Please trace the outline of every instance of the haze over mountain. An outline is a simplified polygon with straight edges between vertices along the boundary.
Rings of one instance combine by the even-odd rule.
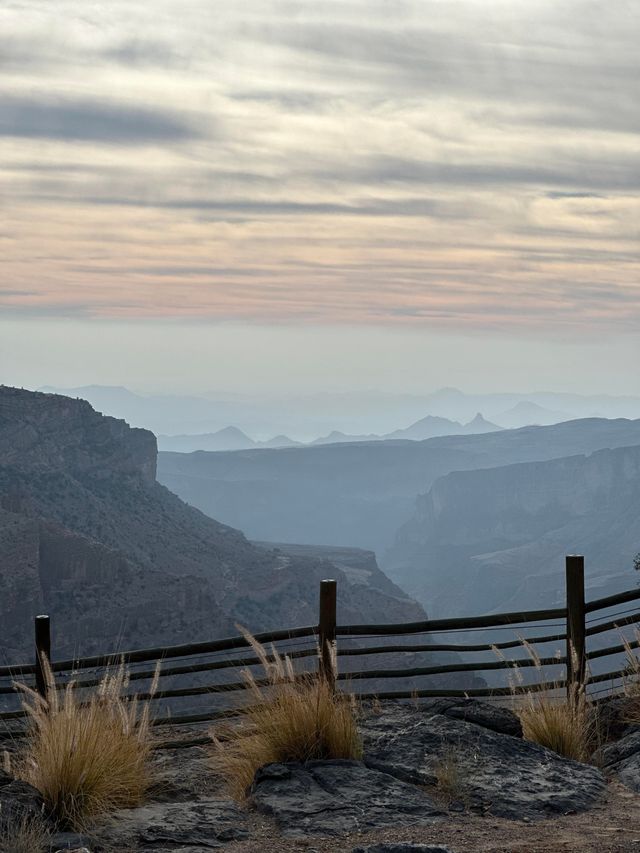
[[[492,424],[502,427],[516,427],[592,416],[640,418],[640,397],[541,393],[467,394],[455,389],[446,389],[421,395],[357,390],[349,393],[310,393],[293,396],[275,395],[215,393],[199,396],[189,396],[134,393],[125,388],[92,385],[65,389],[46,386],[40,390],[86,399],[98,410],[105,414],[124,419],[133,426],[149,429],[160,436],[206,435],[234,426],[255,441],[265,442],[275,436],[285,435],[296,441],[309,442],[336,431],[352,437],[387,437],[429,416],[466,424],[480,412]]]
[[[216,521],[189,506],[156,481],[156,441],[152,433],[95,412],[87,402],[0,386],[0,615],[3,659],[12,660],[31,651],[33,616],[44,609],[54,617],[56,654],[104,652],[121,646],[167,644],[236,633],[236,620],[253,630],[317,622],[318,581],[329,574],[340,581],[340,618],[347,621],[424,619],[424,611],[376,570],[360,576],[356,589],[341,570],[322,559],[294,556],[252,545],[241,532]]]
[[[255,441],[236,427],[230,426],[214,433],[168,436],[158,435],[158,446],[160,450],[183,452],[192,452],[198,450],[214,451],[237,450],[262,447],[269,448],[296,446],[300,442],[296,442],[284,435],[279,435],[265,441]]]
[[[159,453],[158,479],[200,510],[244,530],[250,538],[271,541],[301,541],[314,544],[355,546],[375,550],[379,558],[392,546],[397,531],[414,513],[416,496],[427,491],[436,479],[452,471],[488,468],[515,462],[539,461],[612,447],[640,444],[640,420],[583,419],[544,427],[530,427],[478,435],[438,437],[424,441],[395,440],[329,444],[295,448],[214,453]]]
[[[463,425],[447,419],[430,416],[424,418],[405,429],[396,430],[386,435],[351,435],[335,430],[308,443],[314,445],[395,439],[423,440],[432,437],[446,435],[472,434],[496,431],[502,428],[486,421],[480,413],[470,422]],[[275,448],[299,446],[304,442],[297,442],[284,435],[279,435],[265,441],[255,441],[236,427],[228,427],[213,434],[167,436],[158,435],[158,446],[161,451],[192,452],[198,450],[211,451],[244,450],[252,448]]]
[[[600,450],[587,455],[572,455],[548,461],[529,462],[473,471],[456,471],[436,480],[427,493],[420,496],[412,519],[399,530],[395,545],[385,557],[384,565],[395,581],[429,608],[434,615],[460,615],[480,612],[561,606],[565,596],[563,572],[565,554],[576,553],[586,554],[586,585],[593,599],[629,588],[637,582],[633,569],[634,556],[640,551],[640,442],[634,446]]]

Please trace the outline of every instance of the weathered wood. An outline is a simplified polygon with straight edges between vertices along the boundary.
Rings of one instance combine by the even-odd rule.
[[[566,618],[566,608],[556,608],[552,609],[497,614],[475,617],[463,617],[408,623],[367,624],[351,626],[337,626],[336,630],[337,636],[382,635],[401,635],[419,633],[430,633],[436,631],[455,631],[507,625],[513,625],[552,620],[562,620]]]
[[[247,658],[239,658],[185,665],[164,667],[160,669],[159,676],[161,678],[184,674],[191,674],[233,668],[246,668],[254,666],[262,666],[262,661],[254,656]],[[97,678],[78,680],[70,677],[63,680],[57,680],[56,687],[62,691],[72,679],[76,688],[85,688],[99,685],[103,679],[103,675]],[[156,677],[156,668],[129,672],[128,681],[150,680]],[[315,646],[309,649],[289,651],[285,654],[291,659],[299,659],[309,657],[317,657],[318,653]],[[271,655],[266,656],[270,662],[276,659]]]
[[[422,667],[371,670],[348,672],[343,672],[338,675],[338,680],[386,679],[390,678],[411,677],[453,673],[454,672],[474,672],[483,671],[527,668],[540,665],[545,667],[565,664],[565,659],[553,657],[542,659],[538,661],[528,658],[517,660],[497,660],[474,663],[446,664]]]
[[[14,711],[5,711],[0,713],[0,720],[4,721],[9,720],[21,719],[28,716],[28,712],[24,710],[18,710]]]
[[[614,629],[616,630],[620,628],[640,622],[640,613],[636,613],[624,617],[620,617],[598,625],[588,627],[586,631],[586,636],[591,636]]]
[[[624,643],[588,652],[586,656],[587,660],[590,660],[602,657],[610,656],[616,654],[621,654],[626,652],[627,648],[632,649],[640,648],[640,640],[637,639],[628,641],[628,645]]]
[[[566,632],[561,634],[549,635],[493,643],[475,644],[410,644],[346,648],[341,645],[337,652],[338,656],[355,656],[394,653],[438,652],[445,651],[468,652],[491,652],[497,649],[505,649],[522,647],[526,644],[531,645],[537,645],[566,640]]]
[[[191,725],[193,724],[210,722],[242,716],[246,714],[248,709],[246,707],[213,712],[209,712],[194,714],[188,714],[177,716],[171,716],[156,718],[152,718],[149,723],[153,726]]]
[[[586,635],[585,612],[584,565],[584,557],[580,555],[568,555],[566,559],[566,590],[567,612],[567,647],[566,651],[567,671],[567,690],[570,695],[577,689],[584,687],[586,672]]]
[[[587,603],[585,607],[585,612],[590,613],[622,604],[638,600],[640,599],[640,589],[635,589],[594,600]]]
[[[46,698],[47,694],[47,684],[46,669],[51,666],[51,650],[50,617],[47,615],[37,615],[34,620],[35,632],[35,650],[36,654],[35,663],[35,673],[36,689],[42,698]]]
[[[161,660],[167,658],[174,658],[192,656],[223,651],[228,651],[249,646],[248,642],[243,635],[203,642],[134,650],[54,662],[51,668],[55,671],[90,669],[132,663]],[[292,639],[315,636],[317,631],[315,625],[306,627],[294,628],[255,634],[254,638],[261,644],[272,643]]]
[[[321,580],[320,586],[318,635],[319,645],[319,670],[321,677],[325,679],[332,689],[335,688],[336,668],[336,619],[337,597],[337,581],[330,579]]]
[[[430,698],[448,697],[457,698],[488,698],[508,696],[553,690],[564,687],[564,682],[546,682],[526,685],[516,685],[510,687],[456,689],[428,689],[381,692],[375,693],[355,693],[360,700],[384,700]]]

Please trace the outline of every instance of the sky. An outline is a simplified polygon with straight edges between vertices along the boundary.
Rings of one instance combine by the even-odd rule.
[[[117,383],[140,387],[257,389],[381,387],[415,391],[457,383],[469,390],[520,387],[640,393],[640,277],[639,273],[640,173],[640,5],[634,0],[459,0],[303,0],[104,2],[2,0],[0,9],[0,381],[23,385]]]

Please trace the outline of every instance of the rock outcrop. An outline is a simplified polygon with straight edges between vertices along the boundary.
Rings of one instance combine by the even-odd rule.
[[[532,819],[588,809],[602,797],[606,785],[602,773],[595,768],[566,759],[533,743],[476,724],[429,712],[420,714],[409,708],[388,707],[379,715],[371,715],[363,724],[365,753],[364,760],[368,766],[407,782],[430,787],[437,786],[442,767],[446,765],[455,797],[473,811],[513,819]]]
[[[386,827],[425,825],[444,818],[444,812],[424,793],[388,774],[372,769],[357,761],[312,761],[305,764],[270,765],[257,772],[250,799],[251,804],[261,812],[274,817],[281,832],[286,836],[327,835],[343,835],[357,831],[363,832]]]

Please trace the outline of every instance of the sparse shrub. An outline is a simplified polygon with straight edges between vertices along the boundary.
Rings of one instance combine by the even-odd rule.
[[[531,693],[526,696],[525,704],[518,709],[525,738],[548,748],[565,757],[584,762],[588,761],[593,752],[595,736],[595,727],[592,711],[583,693],[574,697],[555,697],[540,693]]]
[[[595,714],[587,699],[584,689],[576,685],[569,691],[559,682],[549,691],[532,691],[522,694],[516,689],[521,684],[521,674],[516,667],[516,681],[511,683],[514,700],[514,709],[521,721],[524,737],[565,757],[586,763],[593,753],[597,738],[597,730]],[[524,643],[528,653],[533,661],[541,681],[547,681],[539,656],[529,644]]]
[[[49,850],[50,833],[42,820],[24,819],[18,822],[0,826],[0,853],[42,853]]]
[[[458,750],[454,747],[450,745],[445,750],[435,765],[434,771],[437,782],[438,791],[448,800],[464,800],[462,774],[460,769],[459,754]]]
[[[625,722],[636,725],[640,724],[640,661],[630,642],[627,638],[621,637],[625,648],[627,662],[625,667],[624,688],[624,693],[628,700],[625,710]],[[640,641],[640,632],[636,629],[635,633],[636,641]]]
[[[362,751],[353,700],[335,693],[327,682],[314,673],[296,674],[291,659],[281,656],[273,649],[271,656],[251,635],[242,631],[259,658],[269,683],[266,687],[260,687],[251,673],[245,670],[242,675],[255,701],[235,725],[219,726],[211,732],[215,747],[212,759],[214,769],[224,778],[231,793],[237,799],[243,799],[259,768],[268,764],[295,761],[303,762],[315,759],[351,759],[361,757]]]
[[[79,701],[72,683],[62,691],[56,691],[52,671],[45,663],[48,687],[46,700],[28,687],[18,685],[25,698],[23,705],[30,716],[25,748],[18,758],[13,772],[40,791],[51,816],[61,827],[84,829],[91,818],[121,808],[136,806],[142,801],[152,781],[151,758],[152,742],[150,732],[148,702],[140,706],[135,698],[125,698],[124,691],[127,685],[127,676],[124,667],[106,675],[96,690]],[[156,690],[157,674],[151,692]]]

